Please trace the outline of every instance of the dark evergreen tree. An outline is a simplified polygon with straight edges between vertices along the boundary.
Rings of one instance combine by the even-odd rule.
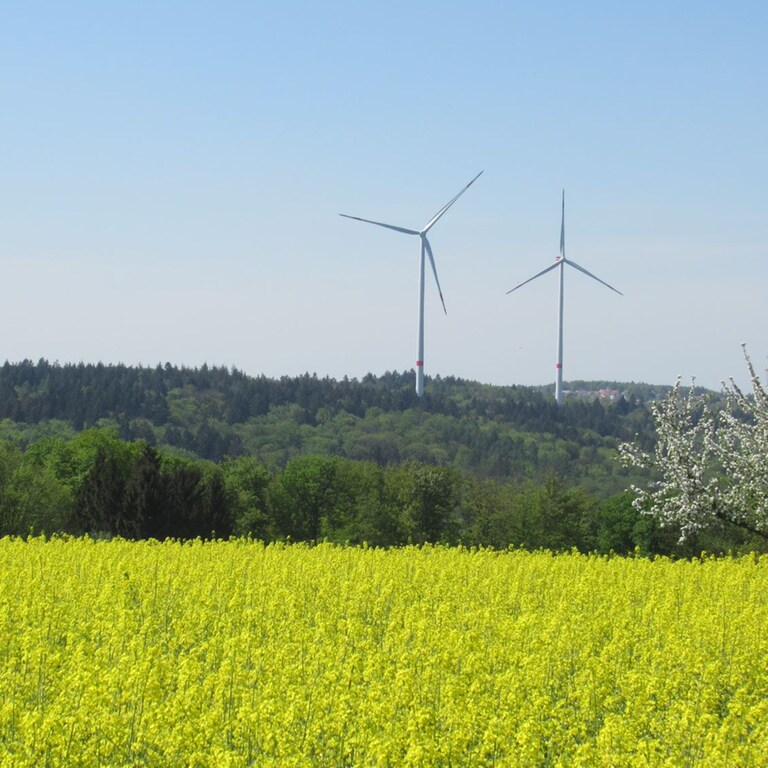
[[[141,536],[159,538],[162,533],[165,522],[166,491],[164,479],[161,472],[161,458],[153,447],[144,443],[134,461],[125,485],[124,505],[126,517],[135,520],[137,528]]]
[[[105,446],[99,446],[92,466],[81,483],[76,499],[76,518],[83,531],[98,535],[104,534],[137,537],[140,533],[139,522],[127,515],[124,505],[126,481],[125,470],[119,458]]]
[[[203,518],[202,509],[202,470],[190,461],[175,460],[167,463],[163,470],[166,495],[163,518],[158,521],[156,537],[162,539],[171,537],[185,539],[194,538],[200,534],[199,522]]]

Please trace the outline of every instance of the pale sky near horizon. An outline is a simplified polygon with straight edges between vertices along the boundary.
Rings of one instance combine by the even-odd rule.
[[[448,310],[444,317],[431,274],[427,275],[425,372],[498,384],[547,384],[555,378],[557,274],[553,271],[509,296],[505,292],[558,257],[561,190],[566,189],[566,255],[624,293],[623,298],[572,269],[566,272],[564,378],[671,384],[678,375],[715,389],[730,375],[745,383],[741,344],[745,341],[760,372],[768,361],[768,329],[764,308],[768,285],[767,6],[760,2],[537,3],[355,2],[29,2],[0,2],[0,272],[2,283],[0,359],[141,364],[232,365],[250,374],[355,377],[415,366],[419,239],[338,217],[342,212],[418,230],[481,169],[485,172],[429,233]]]

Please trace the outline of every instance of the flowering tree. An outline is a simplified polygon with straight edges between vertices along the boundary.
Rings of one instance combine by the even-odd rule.
[[[732,379],[723,385],[724,403],[715,404],[708,397],[697,395],[694,386],[684,393],[679,379],[665,400],[652,405],[658,440],[654,450],[648,453],[632,443],[625,443],[618,448],[624,465],[654,470],[662,478],[646,488],[631,486],[636,495],[632,505],[640,511],[654,517],[663,525],[678,524],[681,530],[681,541],[718,520],[729,522],[768,540],[768,395],[755,371],[745,348],[744,353],[751,379],[752,394],[745,394]]]

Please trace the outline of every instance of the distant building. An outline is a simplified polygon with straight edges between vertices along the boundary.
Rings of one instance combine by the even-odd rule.
[[[592,390],[578,389],[576,390],[565,390],[564,394],[569,397],[583,399],[596,399],[611,401],[618,401],[622,396],[622,391],[615,389],[608,389]]]

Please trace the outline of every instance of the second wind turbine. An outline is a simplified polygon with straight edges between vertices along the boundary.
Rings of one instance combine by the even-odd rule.
[[[559,268],[559,308],[557,360],[556,367],[557,373],[555,395],[557,403],[561,405],[563,398],[563,310],[564,288],[564,268],[567,264],[599,282],[618,294],[623,295],[622,293],[581,266],[566,258],[565,251],[564,216],[564,201],[565,193],[563,189],[562,198],[562,209],[560,243],[560,255],[553,264],[508,291],[507,294],[511,293],[529,282],[554,269]]]
[[[427,238],[427,234],[434,225],[483,172],[481,171],[457,194],[435,214],[421,230],[415,230],[349,215],[345,214],[338,214],[344,217],[387,228],[406,234],[419,236],[421,241],[419,280],[418,335],[417,344],[416,381],[416,393],[421,398],[424,388],[424,305],[425,283],[425,253],[429,259],[443,308],[445,313],[447,313],[438,277],[433,254],[430,244]]]

